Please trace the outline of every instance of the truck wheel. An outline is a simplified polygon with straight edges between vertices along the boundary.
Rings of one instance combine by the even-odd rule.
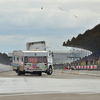
[[[25,73],[22,73],[22,75],[25,75]]]
[[[42,76],[42,72],[38,72],[38,76]]]
[[[18,70],[17,72],[19,77],[21,74],[21,72]]]
[[[47,75],[51,75],[53,70],[52,69],[50,66],[49,69],[47,73]]]

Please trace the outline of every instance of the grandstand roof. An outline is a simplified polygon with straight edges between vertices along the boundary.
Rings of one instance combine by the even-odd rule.
[[[100,52],[100,24],[99,24],[94,27],[94,28],[86,30],[83,34],[79,34],[76,38],[74,37],[70,40],[65,41],[63,42],[63,46],[74,47],[80,48],[92,51],[92,52],[96,53]]]

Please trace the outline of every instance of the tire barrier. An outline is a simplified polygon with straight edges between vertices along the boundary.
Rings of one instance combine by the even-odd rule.
[[[13,66],[7,65],[0,64],[0,72],[11,71],[13,70],[12,67]]]

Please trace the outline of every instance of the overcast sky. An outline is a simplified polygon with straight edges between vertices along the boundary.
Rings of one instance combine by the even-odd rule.
[[[69,40],[67,39],[72,39],[72,37],[76,37],[78,34],[83,33],[88,29],[90,29],[94,27],[95,25],[99,24],[100,20],[100,0],[0,0],[0,52],[11,52],[14,50],[25,50],[26,48],[26,44],[27,42],[40,41],[45,41],[50,44],[52,49],[67,49],[61,46],[63,42]]]

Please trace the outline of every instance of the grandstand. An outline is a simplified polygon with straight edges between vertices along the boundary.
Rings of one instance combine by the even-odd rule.
[[[85,33],[81,34],[80,34],[75,38],[74,36],[71,40],[65,41],[63,42],[63,46],[70,47],[74,47],[84,49],[92,52],[92,54],[89,54],[84,57],[83,56],[80,60],[76,60],[70,63],[68,66],[71,66],[69,67],[73,66],[77,69],[93,69],[100,70],[100,24],[97,25],[93,28],[89,30],[86,30]]]

